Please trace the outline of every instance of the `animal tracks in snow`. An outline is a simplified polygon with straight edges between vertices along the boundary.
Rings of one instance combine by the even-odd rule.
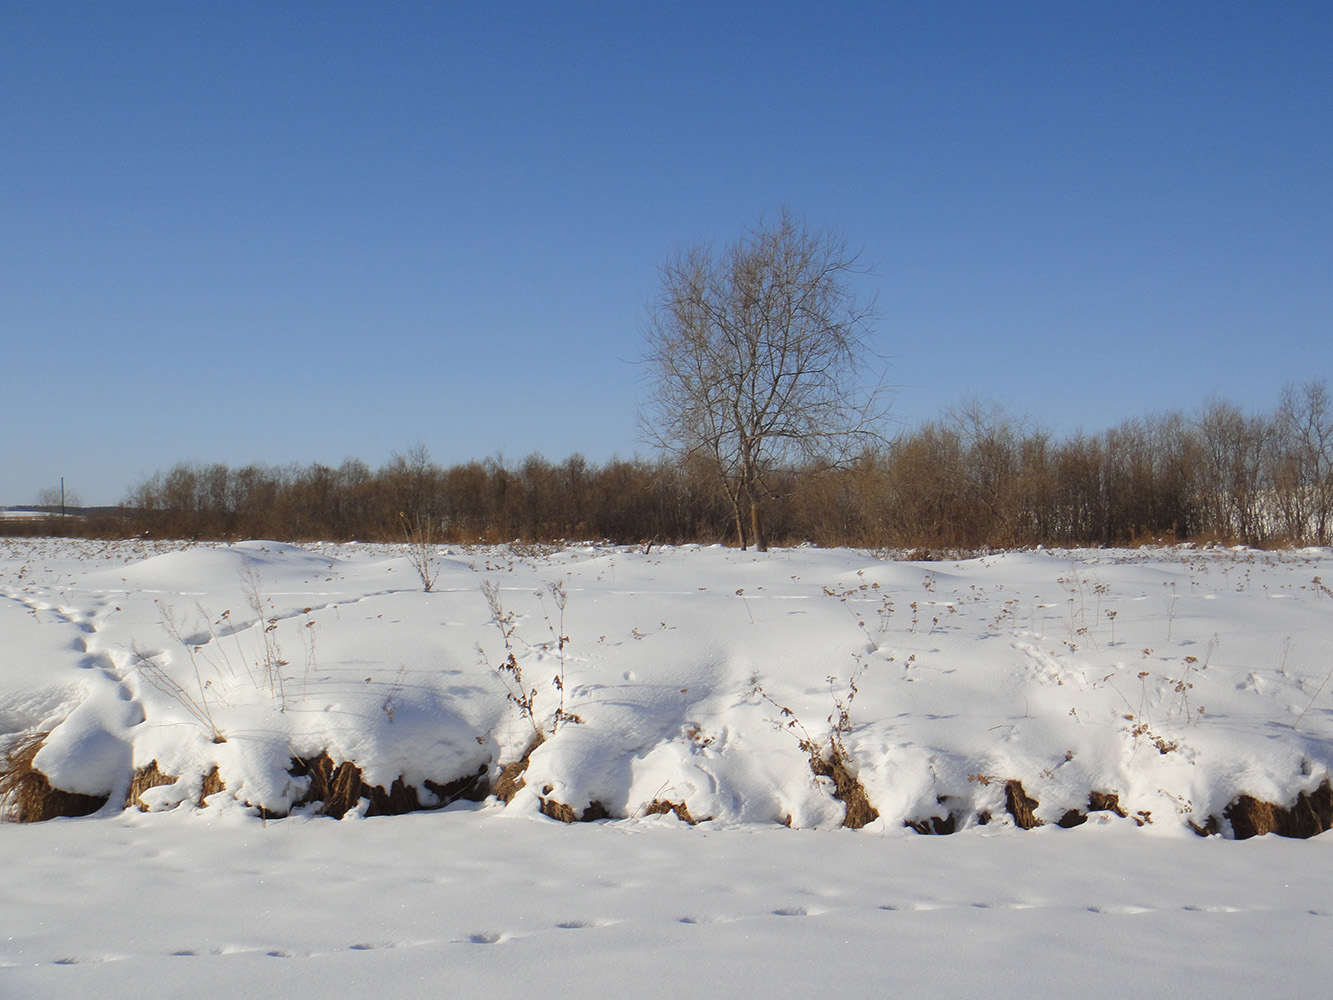
[[[398,941],[378,938],[354,939],[348,943],[321,947],[289,941],[181,947],[158,953],[67,953],[42,962],[0,961],[0,968],[33,965],[69,966],[131,961],[155,957],[206,960],[223,960],[244,956],[300,961],[324,958],[338,953],[363,954],[398,949],[440,948],[518,944],[550,934],[585,930],[590,932],[628,925],[630,934],[641,933],[644,925],[661,921],[656,917],[628,920],[605,917],[578,917],[534,929],[486,928],[448,938]],[[946,916],[949,911],[983,911],[1003,920],[1004,914],[1018,911],[1065,908],[1057,905],[1026,901],[979,900],[948,902],[924,899],[887,903],[868,909],[858,906],[819,909],[798,905],[784,905],[757,912],[696,912],[669,920],[679,926],[715,926],[776,919],[813,918],[836,913],[845,919],[872,919],[875,912],[896,920]],[[1180,907],[1162,907],[1127,905],[1094,905],[1081,908],[1083,912],[1100,916],[1131,916],[1176,910],[1190,914],[1212,916],[1243,912],[1238,906],[1191,904]],[[1309,910],[1310,916],[1331,916],[1329,911]]]

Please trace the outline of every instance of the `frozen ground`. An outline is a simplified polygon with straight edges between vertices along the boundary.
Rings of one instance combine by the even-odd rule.
[[[1332,734],[1330,553],[1191,549],[1015,553],[949,563],[890,562],[862,552],[801,549],[758,554],[715,548],[436,551],[429,594],[401,549],[368,546],[190,545],[24,540],[0,544],[0,734],[50,733],[34,764],[63,790],[111,797],[93,817],[0,826],[0,996],[320,995],[371,988],[405,996],[589,993],[795,995],[836,988],[887,995],[1141,990],[1187,996],[1249,996],[1260,977],[1314,993],[1328,978],[1330,840],[1198,838],[1191,830],[1211,820],[1228,835],[1227,806],[1242,794],[1288,806],[1327,780]],[[459,802],[438,811],[362,819],[369,800],[337,822],[303,799],[311,779],[291,775],[293,758],[356,762],[367,785],[427,788],[518,758],[538,727],[546,734],[510,804]],[[826,748],[839,701],[850,715],[839,735],[878,818],[859,831],[839,829],[845,808],[811,772],[802,737]],[[141,791],[139,809],[124,810],[132,773],[153,761],[176,782]],[[1019,781],[1043,827],[1020,831],[1008,810],[1005,787]],[[1054,824],[1088,808],[1090,792],[1115,795],[1122,813],[1096,812],[1072,830]],[[556,804],[578,813],[596,803],[611,819],[567,826],[541,814]],[[700,825],[646,812],[653,801],[681,804]],[[214,766],[226,789],[194,804]],[[948,823],[960,833],[923,837],[907,827]]]

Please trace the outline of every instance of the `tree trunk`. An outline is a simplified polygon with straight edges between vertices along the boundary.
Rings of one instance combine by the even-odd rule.
[[[739,491],[734,492],[728,489],[728,496],[732,506],[740,548],[744,551],[748,547],[740,495]]]
[[[760,505],[757,499],[752,493],[749,498],[751,521],[751,535],[757,551],[762,552],[768,551],[767,540],[762,533],[762,529]]]

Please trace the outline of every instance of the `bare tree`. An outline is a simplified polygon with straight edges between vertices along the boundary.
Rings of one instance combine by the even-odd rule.
[[[63,515],[68,507],[79,507],[81,502],[79,497],[73,492],[66,492],[63,479],[58,487],[51,487],[41,490],[37,505],[59,511]]]
[[[1300,386],[1289,385],[1284,389],[1276,418],[1276,451],[1274,476],[1278,507],[1288,536],[1295,541],[1309,541],[1319,545],[1327,544],[1333,522],[1333,403],[1326,380],[1312,380]]]
[[[858,444],[878,441],[885,393],[882,381],[866,380],[875,357],[867,343],[872,306],[859,304],[851,287],[851,277],[863,271],[842,237],[828,230],[815,230],[784,208],[773,225],[757,224],[719,255],[703,243],[672,257],[660,270],[661,290],[646,331],[644,356],[654,385],[639,418],[647,440],[688,460],[704,459],[726,489],[740,545],[766,549],[760,503],[772,493],[772,473],[804,462],[836,465],[850,457]]]
[[[1236,404],[1216,398],[1207,402],[1196,422],[1200,443],[1201,486],[1203,505],[1214,531],[1225,537],[1238,537],[1248,544],[1258,544],[1271,534],[1270,504],[1266,504],[1265,488],[1268,484],[1266,458],[1274,438],[1274,419],[1262,416],[1246,416]]]

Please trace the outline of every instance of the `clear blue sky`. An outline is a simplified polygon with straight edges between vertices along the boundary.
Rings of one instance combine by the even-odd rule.
[[[0,2],[0,421],[0,504],[28,503],[61,478],[88,503],[117,502],[132,484],[179,461],[337,464],[350,455],[376,466],[421,442],[443,464],[483,457],[646,455],[635,426],[641,320],[668,252],[706,237],[724,243],[784,203],[816,224],[838,227],[876,269],[862,290],[878,297],[877,349],[890,358],[896,418],[910,428],[969,396],[998,400],[1061,435],[1167,409],[1195,410],[1212,393],[1267,413],[1285,383],[1333,376],[1333,3],[1065,3],[46,3]]]

